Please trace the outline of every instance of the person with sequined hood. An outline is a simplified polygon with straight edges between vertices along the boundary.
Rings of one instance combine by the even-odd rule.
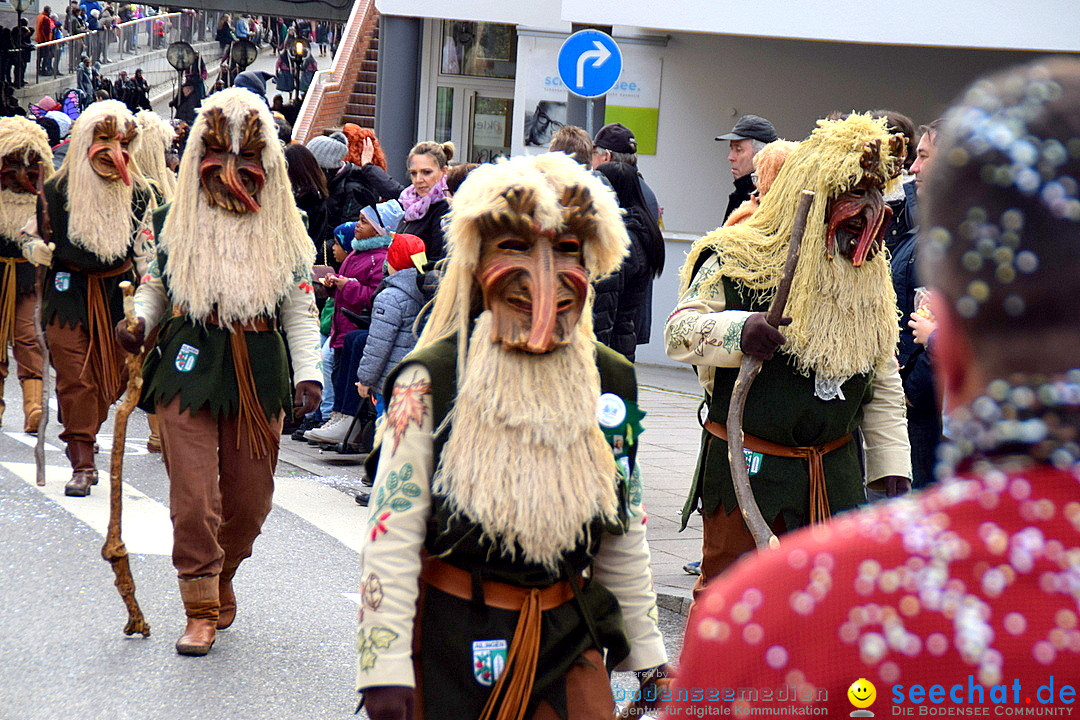
[[[116,326],[117,339],[131,352],[139,351],[149,329],[160,326],[155,345],[147,353],[140,407],[159,417],[163,455],[170,482],[170,513],[173,524],[173,561],[187,618],[186,629],[176,644],[178,654],[200,656],[209,652],[218,631],[231,626],[237,611],[232,582],[240,563],[251,555],[253,544],[272,506],[273,478],[284,415],[297,405],[310,412],[321,402],[321,375],[316,350],[319,338],[310,274],[315,253],[292,195],[284,156],[268,106],[245,89],[222,90],[206,100],[193,128],[180,166],[175,200],[153,214],[158,247],[147,278],[135,296],[136,327]]]
[[[882,197],[882,188],[899,176],[904,140],[887,132],[884,121],[856,114],[839,121],[824,120],[788,156],[757,211],[746,222],[716,230],[694,244],[682,269],[680,301],[664,327],[669,358],[695,365],[708,411],[699,459],[683,515],[683,526],[696,508],[704,515],[703,558],[696,593],[755,544],[738,509],[729,466],[726,426],[729,402],[744,354],[764,361],[748,393],[743,420],[750,483],[758,506],[775,533],[817,522],[866,502],[866,491],[855,431],[859,429],[865,449],[865,478],[895,494],[909,486],[910,458],[905,426],[903,392],[894,355],[898,333],[896,302],[881,238],[891,212]],[[765,314],[783,271],[799,195],[803,189],[815,191],[781,330],[766,323]]]
[[[74,474],[64,488],[67,496],[85,497],[98,480],[94,457],[96,436],[111,406],[122,394],[126,378],[120,349],[111,329],[123,317],[121,281],[134,281],[143,274],[152,244],[145,231],[146,215],[156,202],[154,192],[132,159],[140,138],[135,118],[121,102],[110,100],[92,104],[73,124],[68,150],[58,171],[44,183],[36,217],[24,229],[22,252],[30,262],[47,267],[41,313],[56,379],[56,391],[64,427],[60,435]]]
[[[936,485],[927,490],[850,513],[823,526],[783,538],[779,550],[766,551],[732,569],[700,597],[689,623],[676,687],[791,687],[792,705],[834,715],[914,716],[929,708],[940,714],[1063,715],[1073,712],[1079,635],[1076,579],[1080,570],[1080,333],[1080,152],[1080,60],[1042,59],[976,81],[946,117],[935,141],[943,159],[926,186],[920,265],[935,294],[935,370],[946,395],[951,431]],[[720,715],[732,711],[732,700],[719,697],[695,703],[694,712]],[[750,716],[777,702],[741,697],[737,710]]]
[[[614,707],[608,673],[612,668],[640,671],[646,687],[666,668],[666,653],[657,625],[635,448],[641,429],[633,365],[595,341],[589,324],[588,291],[590,279],[612,273],[627,254],[629,242],[614,196],[598,179],[562,153],[504,160],[475,169],[455,195],[447,233],[449,258],[430,319],[415,348],[388,377],[385,392],[389,400],[363,549],[357,685],[371,719],[518,717],[572,720],[612,717]]]

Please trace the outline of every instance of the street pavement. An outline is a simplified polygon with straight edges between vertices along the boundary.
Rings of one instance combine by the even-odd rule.
[[[359,576],[358,548],[368,512],[351,497],[360,486],[360,456],[342,456],[284,438],[276,476],[275,506],[249,559],[236,578],[239,612],[234,626],[220,634],[212,652],[205,658],[180,657],[172,647],[185,622],[170,558],[171,544],[167,479],[159,456],[146,453],[147,424],[141,411],[133,413],[129,425],[124,465],[124,540],[129,550],[138,601],[152,629],[150,638],[124,637],[125,609],[100,552],[108,519],[108,464],[112,427],[111,417],[99,436],[102,481],[88,498],[64,498],[63,485],[69,476],[54,416],[47,434],[47,483],[43,489],[34,485],[33,438],[21,433],[21,398],[14,377],[5,386],[7,408],[0,436],[0,537],[4,550],[0,573],[0,720],[100,719],[105,720],[214,720],[352,717],[355,706],[355,622]],[[696,380],[688,369],[639,366],[640,403],[647,414],[640,449],[655,585],[661,600],[661,626],[673,660],[680,649],[686,602],[693,580],[680,566],[700,553],[700,521],[694,518],[686,532],[678,533],[678,515],[697,453]],[[614,683],[629,688],[632,676],[617,673]]]

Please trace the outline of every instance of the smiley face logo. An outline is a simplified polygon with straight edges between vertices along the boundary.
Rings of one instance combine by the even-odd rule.
[[[854,707],[861,709],[865,709],[872,705],[876,698],[876,688],[871,682],[864,678],[859,678],[848,688],[847,695],[849,700]]]

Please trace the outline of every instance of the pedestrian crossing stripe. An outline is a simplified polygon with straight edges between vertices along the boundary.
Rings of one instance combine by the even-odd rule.
[[[71,469],[67,466],[46,465],[45,472],[46,485],[40,488],[36,484],[36,466],[32,463],[2,462],[3,467],[26,482],[95,531],[104,539],[107,532],[109,516],[109,478],[107,472],[99,472],[100,480],[88,497],[68,497],[64,495],[64,486],[71,477]],[[170,556],[172,548],[172,527],[168,509],[163,505],[135,488],[129,483],[125,483],[123,497],[123,541],[130,554],[162,555]]]
[[[149,451],[145,448],[146,439],[130,437],[125,440],[125,456],[148,455]],[[37,435],[4,430],[4,434],[18,442],[34,449],[37,443]],[[96,442],[103,450],[107,449],[111,451],[113,440],[112,434],[101,433],[96,436]],[[51,443],[46,441],[43,448],[48,452],[62,452],[61,448]]]
[[[305,478],[277,477],[275,481],[274,504],[292,513],[356,552],[360,551],[368,509],[357,506],[348,496],[337,490]],[[100,481],[88,497],[67,497],[62,492],[71,474],[70,467],[46,465],[46,486],[36,486],[36,466],[32,463],[0,462],[1,466],[20,478],[87,525],[104,538],[108,528],[109,508],[109,479],[107,471],[99,470]],[[122,527],[125,546],[131,554],[172,555],[172,526],[168,507],[138,490],[130,482],[124,482]]]

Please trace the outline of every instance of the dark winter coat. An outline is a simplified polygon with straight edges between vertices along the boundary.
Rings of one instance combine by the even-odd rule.
[[[429,262],[434,262],[443,258],[445,254],[444,232],[442,222],[450,207],[448,200],[442,199],[432,203],[429,207],[427,214],[416,220],[408,221],[402,218],[395,232],[415,235],[421,238],[425,244],[427,258]]]
[[[733,211],[750,198],[755,189],[755,186],[751,176],[752,172],[734,180],[734,190],[729,196],[729,202],[724,215],[724,221],[726,221]]]
[[[369,334],[357,375],[359,382],[371,388],[376,392],[381,392],[390,373],[413,348],[417,339],[413,332],[413,325],[423,304],[422,284],[423,280],[416,268],[408,268],[394,273],[385,278],[383,288],[376,294],[372,310],[372,317]]]
[[[307,231],[315,246],[317,263],[325,257],[325,243],[323,242],[329,233],[327,227],[326,206],[327,200],[318,193],[314,192],[309,192],[295,198],[296,206],[307,214]]]
[[[632,217],[627,217],[627,230],[631,240],[630,253],[616,273],[594,285],[596,293],[593,313],[595,334],[598,341],[622,354],[630,361],[634,361],[636,347],[639,343],[639,326],[643,308],[650,300],[653,275],[649,267],[645,250],[645,228]]]
[[[369,164],[362,167],[347,163],[330,178],[328,184],[329,194],[326,206],[327,231],[331,233],[333,228],[343,223],[357,221],[362,208],[392,199],[397,199],[404,187],[377,165]]]

